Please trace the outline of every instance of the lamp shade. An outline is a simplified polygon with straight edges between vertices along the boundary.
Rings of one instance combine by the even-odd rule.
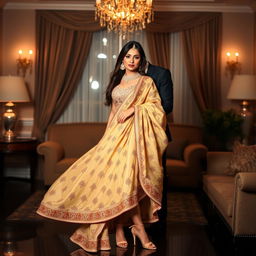
[[[8,101],[17,102],[26,102],[30,101],[27,89],[23,78],[18,76],[0,76],[0,102],[10,102]]]
[[[235,75],[235,76],[231,84],[227,97],[228,99],[239,100],[255,100],[256,98],[256,76],[254,75]]]

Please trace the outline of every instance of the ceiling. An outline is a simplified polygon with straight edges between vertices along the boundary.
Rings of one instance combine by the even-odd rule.
[[[153,0],[153,2],[155,9],[161,8],[163,12],[165,7],[174,6],[208,6],[212,7],[217,6],[237,6],[250,7],[254,12],[256,9],[256,0]],[[84,4],[88,6],[94,6],[95,2],[95,0],[77,0],[73,1],[57,0],[54,1],[50,0],[0,0],[0,7],[4,7],[7,5],[15,5],[13,4],[21,5],[22,3],[31,4],[45,4],[65,4],[63,5],[75,4],[79,5],[80,4]]]
[[[249,5],[256,1],[254,0],[154,0],[152,1],[156,4],[161,3],[159,4],[178,3],[221,3],[236,4],[240,4],[242,5],[247,4]],[[95,3],[95,0],[78,0],[74,1],[60,0],[54,0],[56,1],[48,0],[0,0],[0,4],[2,2],[39,2],[52,2],[50,3],[56,2],[60,2],[71,3],[76,2]]]
[[[242,4],[248,2],[254,2],[254,0],[153,0],[153,2],[225,2],[237,3],[235,4],[239,3]],[[56,0],[55,1],[51,0],[25,0],[22,2],[59,2],[57,1],[66,2],[88,2],[93,3],[96,1],[94,0],[78,0],[74,1]],[[4,2],[20,2],[20,0],[8,0]]]

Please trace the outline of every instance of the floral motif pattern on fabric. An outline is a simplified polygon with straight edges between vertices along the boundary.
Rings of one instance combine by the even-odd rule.
[[[161,157],[168,143],[165,132],[165,116],[157,90],[151,78],[142,76],[136,85],[126,90],[125,96],[113,91],[119,97],[117,101],[118,109],[106,130],[104,135],[97,145],[81,157],[58,179],[54,183],[46,194],[37,212],[43,216],[53,219],[69,222],[85,223],[73,234],[72,239],[93,251],[97,251],[96,245],[105,243],[108,239],[107,231],[98,228],[99,232],[104,232],[104,239],[101,235],[93,236],[92,227],[99,227],[134,207],[140,205],[143,222],[154,222],[158,220],[157,211],[161,208],[162,186],[163,175],[161,163]],[[132,106],[135,108],[135,114],[120,125],[117,121],[117,117],[120,112]]]

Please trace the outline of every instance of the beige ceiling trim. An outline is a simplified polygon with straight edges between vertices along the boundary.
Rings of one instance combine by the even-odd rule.
[[[253,11],[251,7],[242,5],[234,5],[216,4],[174,4],[166,6],[164,5],[160,5],[156,6],[155,10],[160,11],[165,11],[184,12],[189,12],[193,11],[200,12],[221,12],[226,13],[224,12],[231,13],[252,13]]]
[[[92,4],[78,4],[58,3],[54,3],[56,4],[48,3],[16,3],[12,2],[14,3],[7,3],[4,8],[5,9],[17,9],[36,10],[41,10],[45,9],[50,10],[95,10],[95,6]]]
[[[184,12],[188,11],[211,12],[222,12],[243,13],[251,13],[254,11],[249,6],[245,6],[241,5],[240,6],[220,4],[170,4],[166,5],[154,5],[154,11],[163,11]],[[45,9],[50,10],[95,10],[94,4],[79,4],[57,3],[20,3],[10,2],[5,5],[4,9],[9,10],[13,9],[34,10],[41,10]]]
[[[215,2],[215,0],[175,0],[175,2]]]

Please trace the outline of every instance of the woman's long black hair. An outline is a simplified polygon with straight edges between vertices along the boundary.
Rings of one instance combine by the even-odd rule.
[[[121,70],[120,67],[124,58],[128,51],[132,48],[134,48],[138,50],[140,54],[140,62],[138,70],[139,73],[143,75],[145,74],[145,70],[147,62],[146,59],[145,53],[140,43],[136,41],[130,41],[124,45],[117,59],[117,61],[114,69],[112,73],[111,74],[110,80],[106,90],[106,98],[105,105],[110,106],[112,103],[112,97],[111,95],[114,88],[119,84],[120,84],[122,78],[125,73],[125,70]]]

